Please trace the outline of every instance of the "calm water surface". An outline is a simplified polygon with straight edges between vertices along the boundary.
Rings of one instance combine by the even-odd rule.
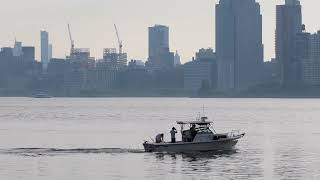
[[[99,179],[214,179],[220,180],[243,179],[288,179],[299,180],[320,179],[320,100],[306,99],[204,99],[170,98],[62,98],[43,99],[22,98],[0,98],[0,178],[5,180],[36,179],[56,180],[65,179],[71,180],[88,179],[92,180]],[[215,127],[218,132],[223,132],[235,129],[241,129],[248,134],[240,141],[235,152],[190,154],[173,154],[143,153],[142,148],[142,141],[152,139],[157,132],[164,132],[167,140],[169,139],[169,132],[176,120],[193,120],[202,109],[203,104],[208,116],[215,120]]]

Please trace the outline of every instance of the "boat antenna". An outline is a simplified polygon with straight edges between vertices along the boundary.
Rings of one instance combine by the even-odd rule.
[[[205,106],[203,104],[203,116],[205,116]]]

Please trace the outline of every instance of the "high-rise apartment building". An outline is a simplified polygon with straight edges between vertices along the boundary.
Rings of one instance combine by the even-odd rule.
[[[308,52],[308,56],[301,61],[301,78],[302,82],[306,85],[320,85],[320,31],[316,32],[318,33],[312,34],[308,33],[308,42],[304,43],[305,47],[300,50],[306,49],[307,50],[303,50]]]
[[[149,27],[149,56],[148,60],[147,65],[150,69],[154,69],[171,68],[174,66],[174,53],[170,52],[169,43],[169,27],[161,25],[156,25],[152,27]]]
[[[260,12],[260,5],[254,0],[220,0],[219,4],[216,5],[216,49],[218,64],[218,89],[224,91],[233,89],[238,90],[245,89],[256,84],[260,79],[260,75],[263,62],[262,26],[262,16]]]
[[[41,40],[41,60],[43,71],[46,72],[48,67],[49,61],[49,35],[47,31],[42,31],[40,32]]]
[[[315,60],[320,61],[320,31],[319,31],[316,33],[311,35],[310,46],[310,58]]]
[[[302,33],[297,33],[294,40],[294,50],[292,62],[295,64],[299,64],[305,59],[309,59],[310,57],[310,50],[311,46],[310,42],[311,38],[311,34],[307,32],[300,32]]]
[[[158,55],[162,48],[163,49],[169,49],[169,27],[162,25],[156,25],[152,27],[149,27],[149,58],[154,56]]]
[[[297,74],[297,63],[295,59],[295,42],[297,34],[301,33],[303,29],[302,22],[302,17],[301,6],[299,0],[286,0],[284,5],[277,5],[276,10],[276,59],[280,62],[281,68],[281,83],[284,85],[292,84],[296,83],[297,79],[296,80]]]

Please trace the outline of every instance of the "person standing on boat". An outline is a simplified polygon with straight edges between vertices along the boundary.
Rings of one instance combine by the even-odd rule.
[[[197,133],[196,129],[196,125],[194,123],[190,129],[191,139],[191,141],[192,143]]]
[[[174,126],[170,132],[171,136],[171,143],[175,143],[176,141],[175,134],[176,136],[177,131],[175,127]]]
[[[160,143],[164,142],[163,139],[164,135],[165,134],[161,133],[157,135],[155,139],[156,139],[156,143]]]

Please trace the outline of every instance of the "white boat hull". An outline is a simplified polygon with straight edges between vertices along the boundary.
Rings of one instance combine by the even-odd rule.
[[[235,136],[235,137],[216,140],[214,140],[207,142],[187,142],[167,143],[151,143],[145,142],[143,145],[146,152],[192,152],[211,151],[215,151],[232,150],[237,143],[239,138],[240,139],[241,138],[245,135],[244,134],[243,135]]]

